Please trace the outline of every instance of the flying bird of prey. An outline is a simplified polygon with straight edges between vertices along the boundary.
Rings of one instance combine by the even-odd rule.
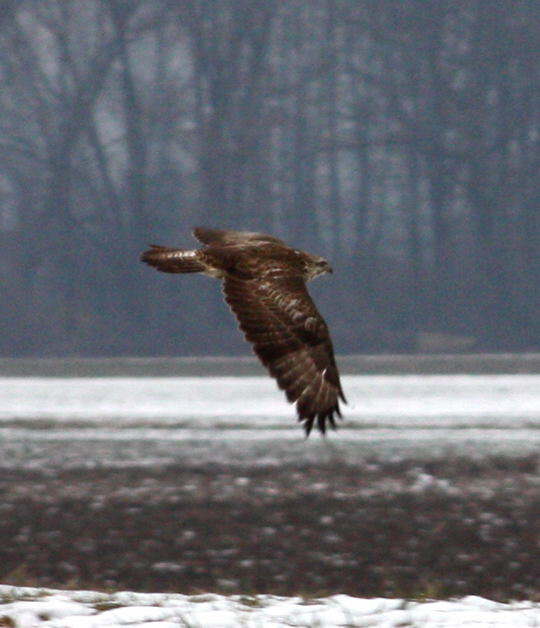
[[[203,273],[222,280],[225,299],[238,319],[240,328],[263,364],[285,392],[289,402],[296,403],[298,417],[308,436],[316,420],[318,429],[324,435],[328,425],[336,427],[334,415],[340,416],[339,398],[346,402],[341,385],[328,327],[316,308],[307,290],[306,282],[321,274],[333,272],[327,260],[290,247],[275,237],[258,233],[196,228],[193,234],[204,246],[196,250],[185,250],[154,245],[141,255],[141,260],[162,272],[173,273]]]

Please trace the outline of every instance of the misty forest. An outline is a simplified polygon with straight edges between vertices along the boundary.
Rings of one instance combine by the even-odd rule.
[[[5,356],[234,354],[249,351],[222,299],[218,283],[205,277],[161,275],[139,263],[139,255],[149,243],[195,247],[190,229],[199,225],[271,232],[295,246],[329,258],[335,272],[309,287],[329,324],[339,353],[418,351],[429,347],[429,339],[448,339],[446,348],[479,351],[520,351],[540,348],[540,212],[540,100],[538,52],[540,13],[537,0],[1,0],[0,7],[0,281],[2,297],[0,353]]]

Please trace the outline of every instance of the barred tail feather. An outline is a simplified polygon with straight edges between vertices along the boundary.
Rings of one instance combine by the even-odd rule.
[[[162,272],[173,273],[190,273],[203,272],[207,267],[199,261],[197,251],[176,249],[172,248],[155,245],[151,245],[151,248],[143,253],[140,259],[144,262]]]

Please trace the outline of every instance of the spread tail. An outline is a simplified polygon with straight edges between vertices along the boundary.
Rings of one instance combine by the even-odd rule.
[[[151,245],[151,248],[143,253],[139,259],[162,272],[173,273],[189,273],[202,272],[206,269],[205,265],[200,262],[197,255],[197,251],[184,250],[154,245]]]

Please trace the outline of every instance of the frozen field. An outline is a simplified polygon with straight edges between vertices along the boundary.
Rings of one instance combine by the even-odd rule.
[[[316,433],[306,442],[291,407],[268,377],[95,378],[0,378],[0,467],[25,469],[141,465],[228,463],[243,465],[337,459],[351,463],[368,456],[384,459],[462,455],[477,457],[496,454],[525,456],[537,452],[540,442],[540,375],[461,375],[355,376],[344,376],[344,385],[349,401],[339,430],[324,441]]]
[[[5,625],[33,626],[27,597],[41,599],[44,627],[122,625],[169,628],[190,617],[190,626],[224,625],[501,626],[539,625],[537,604],[540,578],[537,556],[540,509],[540,375],[533,373],[344,375],[344,388],[349,401],[339,430],[324,439],[315,433],[306,441],[290,406],[270,378],[257,376],[217,377],[227,365],[217,362],[208,377],[116,376],[44,377],[15,375],[0,377],[0,581],[8,585],[78,589],[50,599],[24,589],[10,589],[14,604]],[[159,598],[80,593],[100,589],[185,594]],[[420,598],[459,599],[438,605],[405,601]],[[181,363],[186,372],[208,369],[208,365]],[[514,600],[531,600],[519,606],[503,605]],[[68,611],[85,615],[86,619],[70,619]]]

